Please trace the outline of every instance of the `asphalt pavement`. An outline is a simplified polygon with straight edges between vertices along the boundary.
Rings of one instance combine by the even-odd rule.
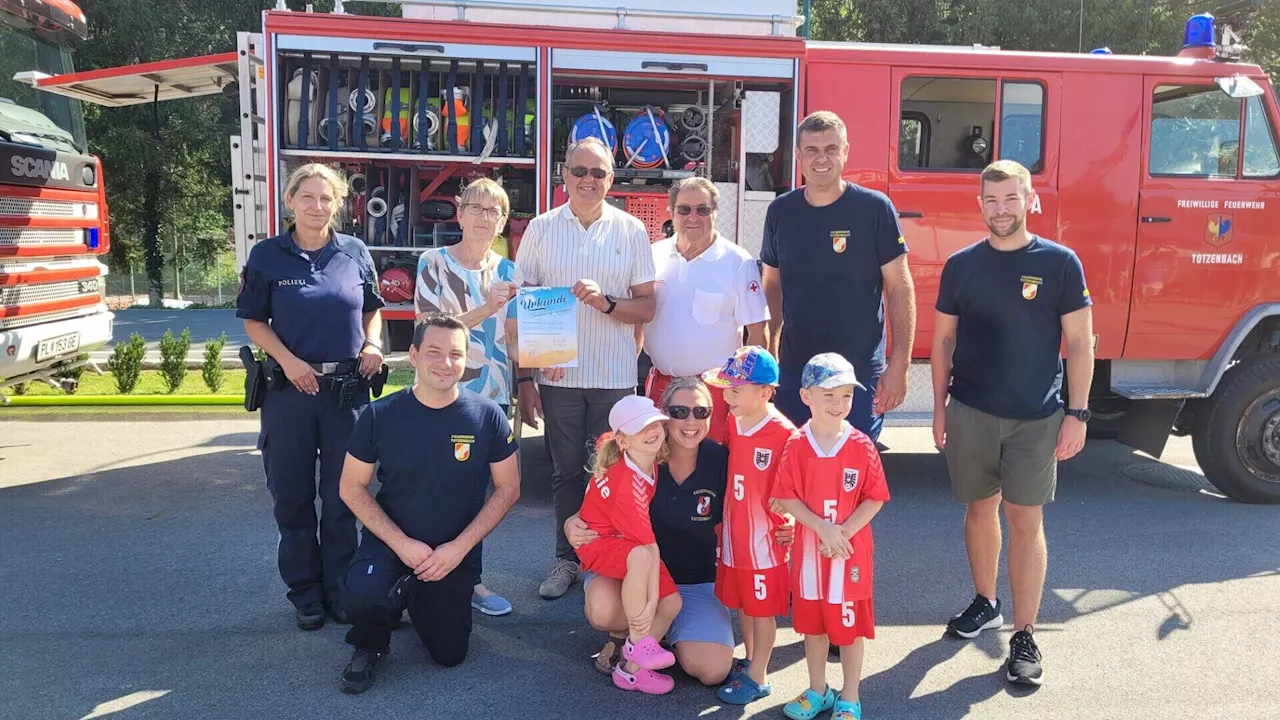
[[[682,676],[668,697],[641,697],[617,690],[590,665],[602,637],[583,622],[581,588],[552,603],[535,595],[554,552],[549,479],[540,437],[524,439],[524,495],[485,546],[485,581],[516,606],[507,618],[477,617],[470,653],[462,666],[445,670],[430,663],[410,627],[395,631],[392,651],[368,694],[354,697],[339,693],[336,678],[349,656],[340,626],[307,633],[297,630],[275,566],[276,535],[256,444],[257,420],[232,411],[203,421],[179,414],[86,420],[60,415],[5,414],[0,423],[0,642],[5,658],[0,678],[0,718],[508,718],[781,718],[781,707],[807,684],[800,638],[783,621],[771,670],[773,695],[744,709],[720,704],[711,691]],[[1045,656],[1046,685],[1036,691],[1011,687],[999,673],[1012,627],[966,642],[942,637],[942,626],[972,598],[961,531],[961,509],[949,498],[944,465],[923,428],[890,428],[885,463],[893,499],[876,520],[878,639],[868,645],[862,693],[866,718],[949,720],[956,718],[1229,718],[1246,720],[1280,717],[1280,642],[1280,508],[1237,505],[1206,488],[1184,439],[1175,439],[1163,465],[1113,443],[1092,442],[1082,457],[1063,464],[1057,502],[1047,512],[1050,569],[1037,637]],[[1135,476],[1189,487],[1178,492],[1137,482]],[[838,687],[839,667],[831,664],[827,676]]]

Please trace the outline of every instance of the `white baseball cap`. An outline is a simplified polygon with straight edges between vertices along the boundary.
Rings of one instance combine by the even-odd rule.
[[[656,408],[652,400],[645,396],[631,395],[619,400],[612,408],[609,414],[609,423],[612,430],[627,435],[634,435],[645,429],[649,425],[655,422],[670,419]]]

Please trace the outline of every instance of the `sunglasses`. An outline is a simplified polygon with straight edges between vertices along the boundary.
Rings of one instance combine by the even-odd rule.
[[[709,418],[712,412],[712,407],[698,406],[693,407],[678,405],[667,406],[666,411],[669,417],[678,420],[683,420],[688,418],[691,413],[695,419],[701,420],[705,420]]]
[[[610,173],[610,171],[602,168],[588,168],[584,166],[574,166],[569,168],[570,173],[575,177],[580,178],[584,178],[589,174],[596,179],[605,179]]]
[[[703,217],[709,216],[714,210],[711,206],[705,205],[690,206],[688,205],[677,205],[674,209],[678,215],[687,216],[696,211],[697,215]]]

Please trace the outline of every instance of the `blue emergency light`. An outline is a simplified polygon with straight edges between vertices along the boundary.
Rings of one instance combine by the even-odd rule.
[[[1187,20],[1185,28],[1183,49],[1209,47],[1215,47],[1215,17],[1210,13],[1202,13],[1191,17]]]
[[[100,231],[97,227],[86,228],[86,242],[89,249],[94,250],[98,249],[100,245]]]
[[[1090,54],[1103,55],[1111,55],[1112,53],[1109,47],[1104,47],[1098,48],[1092,50]]]

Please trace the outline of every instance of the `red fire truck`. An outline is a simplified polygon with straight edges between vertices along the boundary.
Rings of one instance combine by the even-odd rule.
[[[32,73],[59,74],[73,70],[66,44],[72,37],[85,38],[86,22],[81,10],[66,0],[0,0],[0,386],[46,378],[85,363],[85,353],[109,342],[113,317],[103,302],[105,267],[98,259],[108,250],[107,209],[98,159],[86,154],[83,118],[79,101],[41,93],[19,81]]]
[[[274,11],[265,13],[262,33],[239,37],[242,136],[234,139],[239,253],[283,226],[281,183],[290,168],[307,161],[331,162],[351,175],[356,191],[343,215],[344,229],[365,239],[382,272],[393,344],[405,345],[411,324],[413,263],[420,251],[456,240],[454,195],[477,175],[497,178],[511,194],[513,214],[505,236],[514,255],[527,218],[565,202],[558,180],[567,142],[592,134],[616,148],[617,182],[609,200],[643,220],[656,240],[669,230],[665,189],[676,178],[702,174],[721,189],[720,233],[758,252],[765,209],[775,196],[799,183],[793,149],[796,120],[817,109],[835,110],[850,128],[846,179],[886,192],[897,206],[909,244],[921,311],[907,403],[889,418],[896,424],[928,424],[932,408],[927,361],[938,276],[948,255],[985,235],[976,201],[978,170],[995,158],[1014,158],[1031,169],[1040,200],[1031,210],[1030,229],[1074,248],[1082,258],[1095,304],[1094,429],[1159,457],[1170,433],[1191,435],[1199,464],[1218,489],[1239,501],[1280,502],[1280,242],[1280,161],[1276,150],[1277,103],[1269,78],[1257,66],[1239,62],[1239,32],[1249,15],[1191,18],[1179,57],[1013,52],[987,47],[889,46],[804,41],[792,0],[740,0],[730,6],[680,1],[411,0],[398,18]],[[56,92],[103,94],[117,81],[49,78],[38,86]]]

